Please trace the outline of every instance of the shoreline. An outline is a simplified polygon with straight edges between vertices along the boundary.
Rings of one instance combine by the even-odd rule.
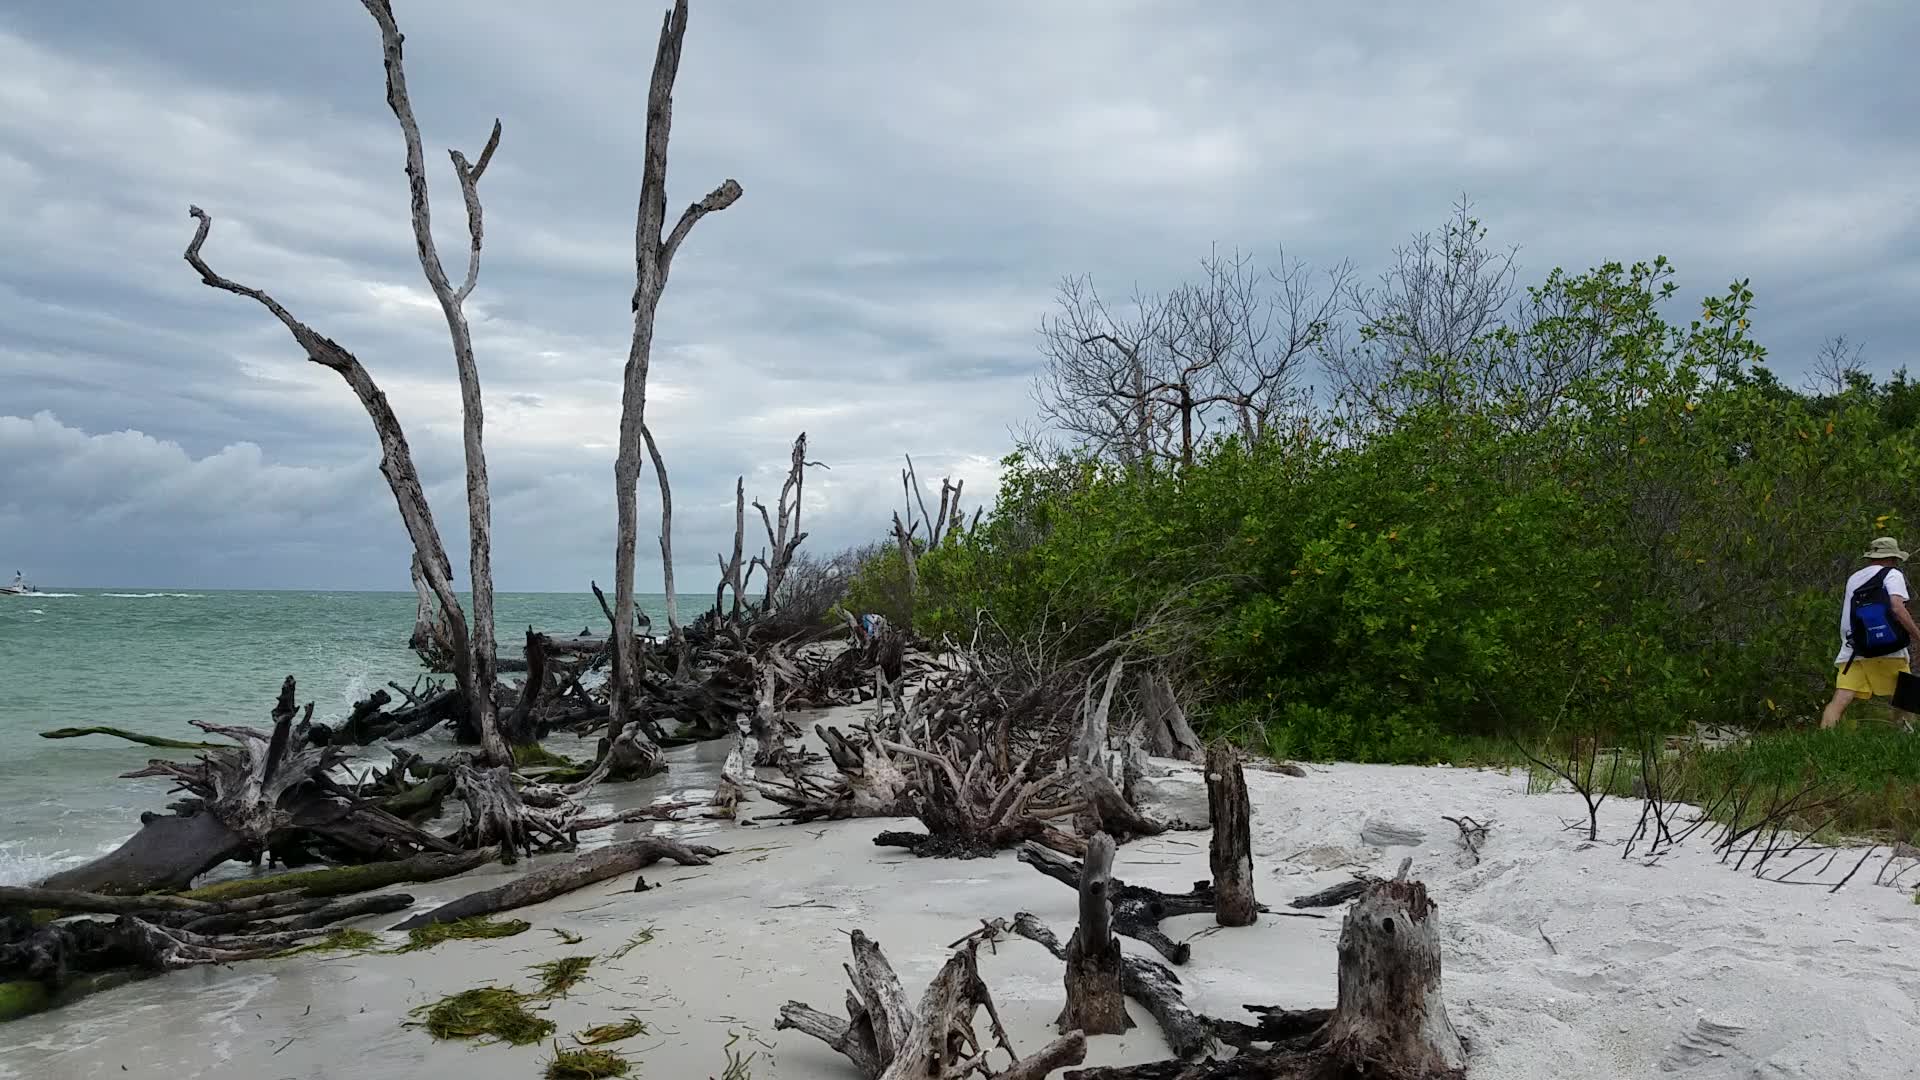
[[[1756,880],[1719,863],[1703,846],[1684,847],[1648,866],[1603,841],[1631,832],[1639,803],[1609,800],[1598,845],[1561,828],[1580,806],[1572,794],[1527,795],[1524,772],[1336,764],[1297,778],[1250,768],[1256,891],[1275,911],[1248,928],[1218,929],[1205,914],[1167,920],[1167,933],[1192,944],[1193,961],[1177,970],[1193,1009],[1237,1020],[1248,1003],[1300,1008],[1332,1004],[1340,909],[1321,919],[1281,916],[1286,900],[1344,881],[1356,868],[1387,876],[1407,856],[1440,905],[1446,1005],[1472,1049],[1468,1075],[1485,1080],[1639,1076],[1825,1078],[1898,1076],[1920,1041],[1920,913],[1903,890],[1874,887],[1869,870],[1838,892]],[[624,827],[708,843],[729,851],[705,867],[652,866],[642,894],[627,875],[504,916],[533,924],[515,938],[446,942],[425,953],[303,956],[176,972],[127,985],[7,1025],[0,1078],[198,1077],[455,1078],[537,1076],[558,1042],[587,1027],[638,1016],[651,1032],[613,1045],[644,1075],[699,1078],[723,1073],[730,1037],[756,1080],[853,1078],[852,1067],[817,1040],[772,1028],[779,1006],[792,998],[837,1013],[850,930],[863,929],[886,950],[912,999],[979,920],[1032,912],[1064,935],[1073,926],[1075,894],[1003,853],[991,860],[935,860],[871,845],[898,818],[791,825],[697,821]],[[543,1013],[559,1027],[547,1044],[519,1047],[436,1041],[405,1023],[412,1008],[479,985],[531,986],[531,964],[586,953],[597,956],[584,981]],[[1063,998],[1061,966],[1035,944],[1016,938],[981,948],[980,968],[1021,1054],[1046,1044]],[[1175,832],[1122,846],[1115,873],[1133,882],[1177,891],[1208,875],[1205,833]],[[1168,1056],[1158,1024],[1131,1000],[1132,1032],[1090,1039],[1087,1065],[1140,1063]],[[682,748],[645,802],[689,792],[719,768],[714,744]],[[537,860],[410,887],[418,911],[546,862]],[[1153,784],[1159,817],[1185,817],[1202,785],[1193,765],[1157,760],[1170,774]],[[1476,866],[1442,815],[1493,822]],[[1378,847],[1382,823],[1425,831],[1419,845]],[[617,961],[607,954],[649,925],[655,935]],[[756,797],[741,804],[743,819],[778,810]],[[1825,880],[1838,881],[1854,860],[1842,854]],[[581,935],[573,946],[549,930]]]

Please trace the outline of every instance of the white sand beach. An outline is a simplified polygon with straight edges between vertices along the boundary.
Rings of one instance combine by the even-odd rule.
[[[1528,795],[1522,773],[1348,765],[1312,768],[1305,778],[1249,770],[1259,897],[1275,907],[1365,869],[1388,876],[1405,856],[1441,906],[1446,1006],[1470,1046],[1469,1076],[1483,1079],[1673,1077],[1679,1080],[1832,1080],[1920,1076],[1920,912],[1909,891],[1872,884],[1886,849],[1842,890],[1758,881],[1691,843],[1651,866],[1620,856],[1640,805],[1608,803],[1598,845],[1562,825],[1585,812],[1574,795]],[[630,875],[515,913],[534,929],[497,941],[453,941],[413,955],[308,956],[178,972],[95,995],[65,1008],[0,1027],[0,1077],[13,1080],[93,1080],[130,1077],[473,1080],[540,1076],[551,1047],[438,1043],[406,1022],[408,1009],[477,985],[530,985],[529,965],[564,955],[597,955],[586,981],[549,1007],[561,1040],[588,1026],[639,1016],[651,1032],[615,1045],[644,1077],[720,1077],[730,1038],[755,1080],[852,1080],[853,1067],[812,1038],[773,1029],[778,1007],[791,998],[839,1013],[850,929],[861,928],[881,943],[914,999],[959,939],[987,919],[1030,910],[1065,936],[1072,926],[1075,895],[1004,853],[992,860],[934,861],[872,846],[871,837],[900,823],[873,820],[796,825],[707,823],[659,827],[729,849],[709,867],[655,866],[642,874],[654,889],[636,894]],[[1198,1012],[1237,1019],[1242,1005],[1331,1006],[1341,910],[1317,919],[1266,914],[1252,928],[1216,929],[1207,915],[1169,920],[1167,932],[1193,943],[1192,961],[1178,971]],[[980,969],[1022,1054],[1047,1042],[1063,998],[1061,966],[1038,945],[1016,937],[981,950]],[[1175,832],[1122,847],[1116,875],[1176,891],[1207,875],[1206,832]],[[1167,1056],[1155,1021],[1135,1005],[1132,1033],[1092,1039],[1088,1063],[1137,1063]],[[632,789],[652,798],[713,780],[713,747],[675,751],[675,772]],[[1193,767],[1165,761],[1163,815],[1205,818],[1200,779]],[[523,866],[408,888],[424,909]],[[1494,823],[1479,864],[1462,851],[1445,814]],[[1363,826],[1384,821],[1425,830],[1421,844],[1378,848],[1362,840]],[[647,926],[655,936],[616,961],[606,955]],[[1858,858],[1841,855],[1824,876],[1837,882]],[[776,809],[757,799],[742,805],[743,819]],[[584,937],[570,946],[550,929]]]

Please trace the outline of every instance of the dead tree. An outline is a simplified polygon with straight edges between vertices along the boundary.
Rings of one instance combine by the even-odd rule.
[[[1178,1058],[1191,1061],[1209,1052],[1216,1044],[1213,1022],[1195,1013],[1185,1003],[1179,978],[1171,969],[1153,960],[1123,952],[1121,957],[1124,993],[1142,1004],[1157,1020],[1170,1047]],[[1023,912],[1016,915],[1010,927],[1013,932],[1041,944],[1059,960],[1066,961],[1068,954],[1053,931],[1032,914]]]
[[[822,465],[805,459],[807,435],[802,431],[793,444],[790,467],[777,502],[778,518],[777,531],[765,505],[756,499],[752,505],[759,511],[768,539],[768,556],[757,560],[764,570],[765,586],[763,610],[772,611],[776,605],[779,591],[800,545],[807,535],[800,527],[805,467]]]
[[[451,286],[433,241],[422,145],[405,84],[401,36],[387,0],[362,0],[382,33],[388,100],[405,136],[413,231],[421,265],[446,317],[462,388],[474,618],[470,632],[451,582],[451,567],[430,512],[404,436],[384,396],[353,354],[301,322],[264,291],[241,285],[214,273],[199,254],[211,227],[211,218],[196,206],[189,209],[200,224],[185,256],[207,285],[258,301],[283,323],[312,360],[343,375],[367,410],[383,445],[382,470],[392,488],[414,547],[418,566],[437,601],[451,631],[455,674],[489,758],[498,762],[508,761],[506,746],[496,730],[491,692],[495,665],[490,556],[490,505],[483,448],[480,388],[463,303],[476,285],[482,241],[482,215],[477,186],[498,144],[501,129],[497,120],[479,160],[470,164],[458,150],[450,153],[468,210],[469,256],[466,278],[457,290]]]
[[[744,476],[739,476],[736,482],[736,519],[731,558],[720,558],[719,565],[721,577],[716,589],[714,611],[715,617],[723,617],[729,613],[723,607],[723,598],[730,588],[733,595],[731,614],[737,616],[743,608],[747,569],[742,561],[743,555],[746,499],[744,493]]]
[[[1222,926],[1246,926],[1256,921],[1258,907],[1254,893],[1250,830],[1250,806],[1242,763],[1232,746],[1223,740],[1215,742],[1207,753],[1206,778],[1212,826],[1210,863],[1217,900],[1216,921]]]
[[[1418,1080],[1461,1080],[1465,1075],[1465,1046],[1446,1013],[1442,988],[1437,908],[1420,882],[1400,879],[1372,884],[1347,913],[1338,946],[1337,1003],[1333,1010],[1253,1009],[1262,1018],[1259,1026],[1213,1021],[1216,1031],[1243,1047],[1236,1057],[1190,1064],[1176,1061],[1068,1072],[1067,1080]],[[1263,1050],[1251,1044],[1264,1041],[1272,1044]]]
[[[1191,957],[1191,945],[1174,940],[1159,928],[1164,919],[1183,915],[1213,913],[1218,908],[1211,882],[1199,881],[1187,893],[1171,893],[1114,879],[1107,886],[1114,932],[1148,944],[1175,965],[1184,965]],[[1080,864],[1054,854],[1035,844],[1026,844],[1018,852],[1019,860],[1060,883],[1075,889],[1085,873]]]
[[[1205,757],[1205,751],[1199,738],[1190,725],[1165,672],[1156,667],[1142,670],[1139,680],[1142,708],[1143,735],[1147,752],[1155,756],[1175,758],[1191,762],[1199,762]]]
[[[847,1021],[798,1002],[789,1002],[780,1009],[775,1030],[796,1030],[819,1039],[848,1059],[866,1080],[958,1080],[978,1074],[993,1080],[1042,1080],[1058,1068],[1084,1060],[1085,1037],[1074,1030],[1027,1059],[1017,1059],[977,966],[977,940],[957,949],[929,985],[917,1008],[911,1010],[902,985],[877,944],[858,928],[852,932],[853,962],[845,968],[853,986],[846,995]],[[994,1042],[991,1046],[974,1031],[974,1014],[985,1008]],[[1012,1064],[997,1072],[986,1062],[992,1045],[1005,1052]]]
[[[661,552],[666,614],[670,636],[677,646],[683,645],[684,640],[678,614],[671,541],[673,524],[672,498],[668,474],[656,442],[649,428],[643,422],[641,433],[658,481],[661,499],[661,527],[659,542]]]
[[[1063,1032],[1078,1030],[1094,1034],[1121,1034],[1133,1026],[1126,1012],[1123,986],[1121,945],[1113,930],[1109,891],[1115,847],[1112,837],[1098,832],[1088,841],[1088,852],[1079,883],[1079,923],[1067,946],[1065,979],[1066,1005],[1056,1025]]]
[[[687,0],[677,0],[663,21],[648,95],[645,154],[636,232],[636,288],[632,299],[633,329],[623,381],[622,409],[615,472],[617,520],[613,654],[615,658],[611,705],[612,725],[618,730],[633,720],[641,697],[634,642],[634,565],[637,528],[637,486],[640,472],[647,383],[657,310],[676,251],[701,217],[731,206],[743,193],[739,183],[729,178],[702,199],[687,207],[669,233],[665,232],[667,155],[670,136],[673,88],[677,75],[688,18]]]
[[[964,519],[960,506],[960,498],[964,480],[956,482],[947,477],[941,479],[942,488],[938,512],[929,514],[923,492],[910,456],[905,454],[906,466],[902,473],[903,485],[912,497],[908,505],[908,525],[916,525],[912,512],[916,503],[920,512],[919,524],[923,524],[926,530],[928,551],[936,549],[946,540],[960,532]]]
[[[497,119],[479,159],[471,165],[457,149],[449,153],[467,208],[470,247],[466,277],[457,289],[451,284],[434,241],[422,141],[408,94],[402,60],[403,39],[387,0],[362,0],[382,32],[388,101],[405,137],[412,226],[421,268],[442,310],[450,334],[461,391],[467,493],[473,623],[470,644],[474,686],[481,692],[470,704],[486,755],[498,765],[511,759],[495,724],[491,689],[495,681],[496,654],[491,566],[490,494],[484,448],[482,395],[469,326],[463,305],[477,283],[483,235],[482,212],[477,185],[499,143],[502,127]]]

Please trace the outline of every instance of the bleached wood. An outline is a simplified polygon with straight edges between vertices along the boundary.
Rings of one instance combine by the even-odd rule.
[[[688,17],[687,0],[677,0],[663,20],[648,95],[644,162],[635,238],[636,285],[632,301],[632,336],[623,378],[622,409],[615,469],[616,520],[614,649],[626,662],[618,664],[611,696],[611,716],[616,728],[631,721],[639,696],[637,665],[630,661],[634,654],[634,567],[637,526],[637,491],[649,369],[657,309],[674,255],[696,222],[707,214],[728,207],[741,196],[741,187],[731,178],[684,212],[670,235],[664,238],[667,162],[672,116],[672,93],[681,57]]]
[[[431,203],[425,171],[423,143],[408,92],[403,63],[403,40],[388,0],[362,0],[381,31],[388,102],[404,135],[412,225],[418,258],[424,274],[442,310],[449,332],[461,391],[473,621],[469,647],[475,691],[467,701],[489,762],[509,764],[512,756],[499,730],[492,697],[497,665],[491,557],[491,516],[489,483],[484,448],[484,408],[470,327],[462,304],[477,280],[482,242],[481,207],[476,186],[498,143],[502,129],[497,119],[477,165],[470,167],[456,150],[451,154],[468,212],[470,249],[466,280],[457,291],[449,281],[432,234]]]

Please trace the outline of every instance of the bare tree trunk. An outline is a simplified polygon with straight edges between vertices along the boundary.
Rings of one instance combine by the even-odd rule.
[[[434,242],[422,141],[407,91],[402,59],[402,38],[388,0],[362,0],[382,32],[388,99],[405,139],[412,223],[418,257],[426,278],[441,307],[450,335],[461,389],[470,547],[470,579],[474,619],[469,641],[471,680],[478,692],[470,695],[468,703],[487,758],[499,765],[512,762],[497,726],[491,690],[496,680],[496,640],[492,597],[489,483],[483,445],[483,401],[468,321],[462,305],[477,281],[483,234],[482,213],[477,187],[502,134],[498,119],[477,163],[470,165],[459,151],[449,151],[468,209],[470,249],[466,279],[457,291],[450,282]]]
[[[1078,1030],[1091,1034],[1121,1034],[1133,1026],[1126,1012],[1123,988],[1123,963],[1121,946],[1113,931],[1109,890],[1115,847],[1112,837],[1098,832],[1090,839],[1079,885],[1079,924],[1067,946],[1065,984],[1067,1003],[1056,1025],[1062,1033]]]
[[[663,237],[666,212],[666,171],[671,122],[671,96],[681,56],[688,15],[687,0],[678,0],[663,21],[648,95],[645,155],[636,230],[636,289],[632,300],[633,329],[623,382],[622,409],[615,469],[617,521],[613,647],[622,657],[633,657],[634,621],[634,564],[637,527],[637,492],[650,357],[657,310],[675,252],[701,216],[730,206],[743,192],[732,178],[684,211],[671,233]],[[637,664],[622,664],[611,697],[611,729],[620,730],[633,719],[639,695]]]
[[[1465,1065],[1464,1047],[1446,1012],[1442,991],[1437,909],[1421,882],[1398,880],[1375,884],[1347,911],[1338,948],[1338,1000],[1327,1034],[1328,1047],[1338,1061],[1367,1064],[1383,1075],[1426,1077],[1452,1076]]]
[[[807,435],[802,431],[793,445],[790,469],[778,501],[778,529],[777,533],[766,507],[757,500],[753,504],[760,514],[769,540],[768,558],[765,562],[766,580],[763,608],[772,612],[777,602],[777,595],[799,545],[807,536],[799,529],[805,466],[816,463],[805,461]]]
[[[716,591],[714,612],[717,618],[725,615],[722,605],[723,597],[727,589],[731,588],[733,592],[732,614],[736,615],[740,612],[743,602],[744,581],[742,577],[742,561],[744,538],[744,511],[746,503],[744,492],[744,476],[736,479],[736,523],[731,558],[720,562],[721,579]]]
[[[340,374],[366,409],[383,449],[380,470],[386,478],[415,549],[417,564],[439,604],[445,627],[451,635],[455,679],[462,693],[470,699],[484,695],[476,681],[465,614],[452,585],[451,569],[403,431],[383,393],[353,354],[299,320],[265,291],[238,284],[215,273],[199,254],[211,230],[212,218],[196,205],[189,212],[200,223],[183,257],[200,274],[203,284],[255,300],[274,314],[306,352],[309,360]]]
[[[678,617],[671,544],[672,528],[672,499],[668,475],[656,443],[649,429],[643,424],[642,435],[658,479],[661,496],[661,530],[659,538],[662,559],[666,614],[670,634],[677,642],[680,638],[681,629]]]
[[[1256,920],[1258,908],[1254,893],[1250,835],[1250,807],[1242,764],[1232,746],[1223,740],[1215,742],[1208,752],[1205,768],[1212,823],[1210,861],[1217,901],[1216,921],[1223,926],[1249,926]]]

